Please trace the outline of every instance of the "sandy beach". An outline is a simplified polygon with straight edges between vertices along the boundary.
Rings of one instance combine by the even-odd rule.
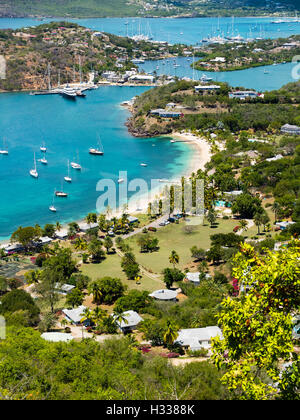
[[[205,164],[209,162],[212,156],[209,143],[203,137],[199,137],[189,132],[184,132],[180,133],[176,132],[171,135],[166,136],[169,138],[171,137],[173,140],[188,143],[194,150],[194,152],[186,170],[182,173],[178,173],[174,179],[170,180],[168,186],[171,183],[175,183],[183,177],[189,177],[192,173],[196,173],[200,169],[205,169]],[[129,214],[145,213],[147,210],[149,202],[153,201],[157,197],[161,195],[161,191],[166,184],[162,183],[160,186],[148,193],[140,196],[138,198],[131,200],[128,204],[128,210]],[[118,210],[115,215],[120,215],[123,211]]]

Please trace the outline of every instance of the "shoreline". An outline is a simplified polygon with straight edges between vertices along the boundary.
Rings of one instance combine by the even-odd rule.
[[[185,143],[194,149],[194,153],[190,157],[187,167],[183,172],[177,174],[171,179],[170,179],[168,184],[175,183],[183,177],[190,177],[192,173],[196,173],[198,169],[204,169],[205,164],[210,161],[212,155],[209,143],[203,138],[195,135],[189,132],[183,132],[181,133],[175,132],[169,135],[161,136],[162,137],[173,139],[176,141]],[[133,196],[128,202],[128,215],[139,214],[143,214],[147,211],[149,203],[154,200],[155,197],[160,195],[166,184],[167,183],[162,183],[158,187],[149,190],[147,193],[137,197]],[[112,213],[110,217],[115,217],[121,215],[124,203],[120,203],[116,210]],[[61,224],[62,230],[67,228],[69,223],[75,222],[81,223],[86,221],[82,218]],[[10,239],[0,239],[0,244],[1,246],[10,244]],[[92,212],[97,211],[95,209],[90,211]]]

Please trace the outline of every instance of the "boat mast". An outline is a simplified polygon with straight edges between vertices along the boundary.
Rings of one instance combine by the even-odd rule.
[[[48,89],[50,92],[51,88],[51,66],[49,62],[48,64]]]

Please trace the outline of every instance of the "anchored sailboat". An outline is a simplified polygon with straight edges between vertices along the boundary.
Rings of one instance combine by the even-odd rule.
[[[68,175],[64,177],[64,180],[67,182],[72,182],[72,178],[70,176],[70,165],[68,160]]]
[[[81,170],[82,168],[80,164],[76,162],[71,162],[71,166],[72,168],[77,170]],[[77,154],[77,159],[79,162],[78,152]]]
[[[52,212],[56,212],[57,210],[55,206],[54,205],[55,191],[54,192],[53,197],[52,204],[53,205],[49,206],[49,210]]]
[[[57,190],[55,191],[55,195],[58,197],[67,197],[68,195],[67,193],[63,191],[63,186],[61,182],[61,191]]]
[[[34,169],[31,169],[30,171],[30,175],[35,178],[38,178],[38,173],[36,167],[36,163],[35,152],[34,155]]]
[[[40,147],[40,151],[45,153],[47,150],[46,145],[45,147],[45,142],[42,143],[44,144]]]
[[[4,155],[8,155],[8,151],[5,144],[5,139],[3,139],[3,149],[0,149],[0,154]]]
[[[99,147],[97,148],[91,148],[89,149],[89,153],[93,155],[103,155],[104,153],[103,147],[99,136],[98,137],[98,141],[97,143]]]

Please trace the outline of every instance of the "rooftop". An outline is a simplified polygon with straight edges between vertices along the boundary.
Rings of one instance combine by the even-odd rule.
[[[172,300],[176,299],[177,295],[177,291],[165,289],[160,289],[162,290],[157,290],[148,295],[149,296],[159,300]]]
[[[121,328],[127,328],[134,327],[139,324],[143,320],[138,313],[132,310],[130,310],[122,313],[123,317],[128,321],[126,322],[122,320],[123,321],[119,322],[117,321],[118,326]]]
[[[78,307],[70,310],[68,309],[63,309],[62,311],[69,319],[75,323],[79,323],[83,316],[84,310],[87,308],[84,306],[80,306]]]
[[[210,343],[211,338],[218,336],[222,337],[222,333],[220,328],[216,326],[208,326],[210,327],[200,328],[183,329],[179,331],[178,336],[175,342],[183,346],[188,347],[192,350],[199,350],[204,347],[210,347]]]

